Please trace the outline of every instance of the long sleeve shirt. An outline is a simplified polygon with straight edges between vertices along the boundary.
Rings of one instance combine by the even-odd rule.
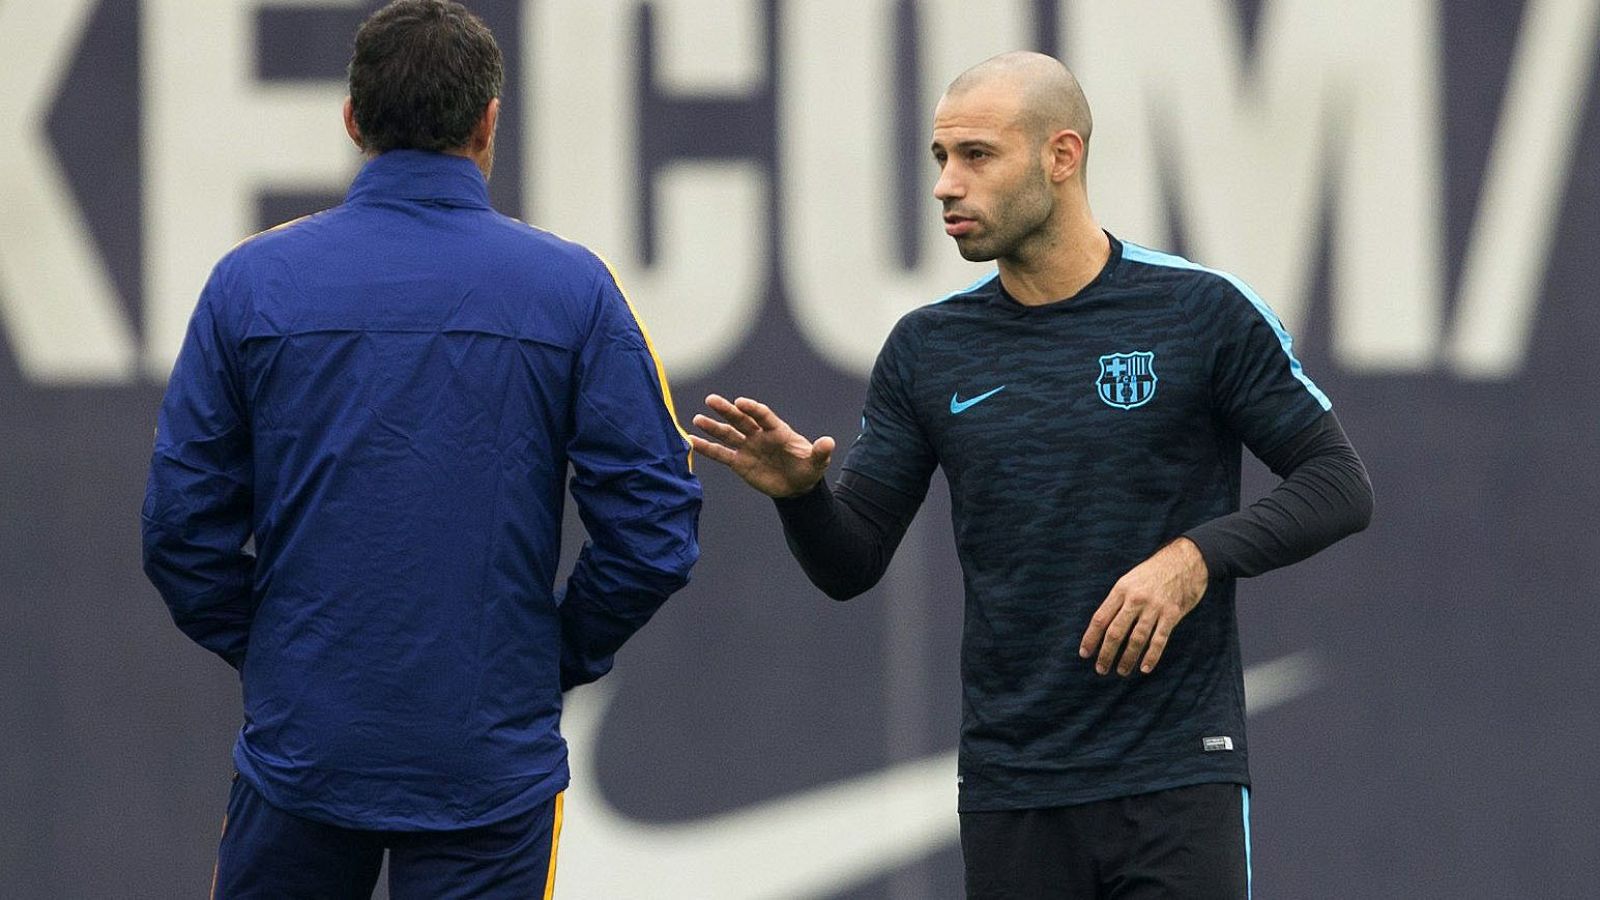
[[[595,254],[493,211],[480,170],[464,157],[403,150],[380,154],[363,168],[342,205],[251,238],[220,260],[202,292],[161,408],[142,520],[146,571],[184,633],[241,670],[245,718],[233,754],[237,769],[273,806],[314,819],[358,829],[449,829],[492,822],[528,809],[566,786],[566,749],[558,729],[563,690],[604,675],[618,649],[686,579],[697,556],[698,486],[658,360],[612,273]],[[590,537],[563,588],[556,587],[565,486]]]
[[[814,583],[840,599],[866,589],[880,577],[938,468],[946,474],[965,591],[961,666],[963,723],[958,766],[959,806],[964,812],[1069,805],[1207,782],[1249,783],[1242,672],[1234,603],[1236,579],[1298,560],[1367,525],[1373,502],[1366,473],[1331,412],[1331,402],[1304,372],[1281,323],[1256,293],[1232,275],[1115,239],[1100,275],[1074,296],[1039,306],[1020,305],[995,276],[903,316],[884,345],[869,381],[861,435],[846,456],[839,485],[778,502],[790,546]],[[1202,600],[1174,631],[1158,670],[1126,678],[1102,678],[1077,650],[1088,621],[1121,575],[1180,535],[1196,542],[1213,577]],[[1246,447],[1285,480],[1248,509],[1240,510],[1241,454]]]

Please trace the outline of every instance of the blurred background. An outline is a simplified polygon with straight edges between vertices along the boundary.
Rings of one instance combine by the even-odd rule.
[[[509,64],[492,197],[501,210],[594,246],[615,262],[663,353],[685,421],[709,390],[764,398],[806,434],[853,435],[872,357],[897,315],[974,280],[939,229],[926,143],[932,103],[954,74],[997,51],[1027,46],[1062,55],[1082,79],[1096,115],[1088,175],[1097,214],[1116,235],[1239,273],[1276,307],[1370,468],[1379,503],[1372,529],[1307,562],[1239,587],[1251,719],[1254,865],[1258,896],[1304,898],[1589,898],[1600,881],[1600,655],[1600,388],[1595,266],[1600,255],[1600,0],[521,0],[478,0]],[[333,0],[0,0],[0,897],[203,897],[209,882],[240,714],[234,673],[180,636],[139,570],[138,517],[155,411],[190,309],[214,259],[250,232],[338,202],[360,161],[339,121],[353,29],[376,4]],[[909,900],[960,896],[954,788],[960,587],[944,486],[938,482],[882,586],[846,605],[814,591],[787,554],[770,503],[706,463],[702,561],[694,581],[621,653],[615,674],[570,696],[566,727],[574,762],[557,895],[568,898],[815,898]],[[1271,485],[1252,460],[1247,496]]]

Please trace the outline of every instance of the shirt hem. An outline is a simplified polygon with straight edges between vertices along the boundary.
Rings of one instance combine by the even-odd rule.
[[[533,776],[528,785],[508,799],[493,803],[473,813],[462,815],[432,812],[399,812],[392,810],[357,810],[332,806],[302,796],[291,786],[270,780],[249,761],[237,744],[232,755],[236,771],[270,805],[283,812],[325,824],[348,829],[382,831],[449,831],[482,826],[500,822],[526,812],[566,789],[570,781],[570,774],[564,759],[555,769],[541,776]],[[418,807],[427,806],[427,801],[418,799]]]
[[[1209,771],[1196,772],[1143,782],[1133,787],[1103,787],[1032,790],[1025,796],[972,796],[963,793],[958,799],[958,812],[985,812],[1065,807],[1128,797],[1208,783],[1229,783],[1249,787],[1251,783],[1248,771]]]

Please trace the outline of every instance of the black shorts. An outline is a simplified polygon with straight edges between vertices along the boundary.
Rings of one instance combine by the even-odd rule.
[[[1198,785],[1067,807],[962,813],[959,820],[968,900],[1043,900],[1047,898],[1126,900],[1247,900],[1250,896],[1249,789],[1233,783]]]

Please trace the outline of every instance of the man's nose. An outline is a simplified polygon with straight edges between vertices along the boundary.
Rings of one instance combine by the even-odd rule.
[[[941,171],[940,176],[936,182],[933,193],[936,199],[943,201],[961,198],[965,194],[964,186],[954,172],[954,167],[948,166]]]

